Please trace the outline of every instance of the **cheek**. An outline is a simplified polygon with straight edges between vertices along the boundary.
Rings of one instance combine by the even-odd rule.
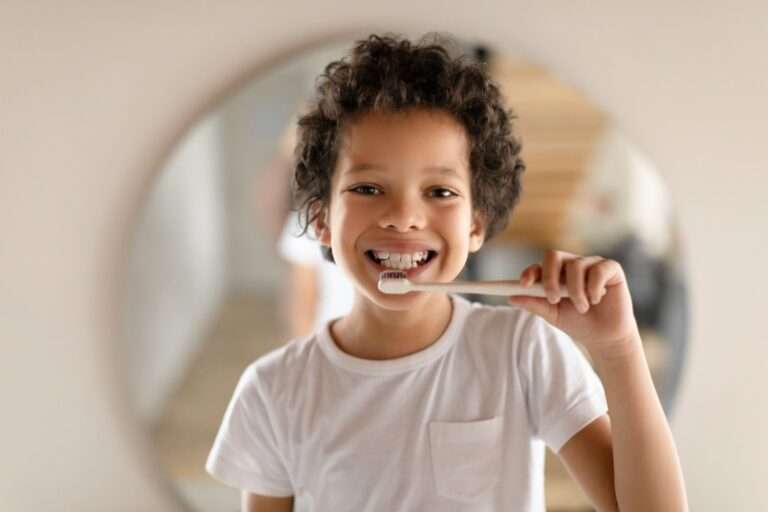
[[[364,222],[365,218],[361,213],[360,208],[355,205],[354,201],[339,200],[335,202],[335,206],[331,211],[333,221],[332,225],[336,228],[332,230],[333,238],[337,240],[346,239],[355,236],[360,227]]]
[[[446,215],[446,221],[450,222],[451,228],[455,233],[454,237],[462,243],[467,244],[470,236],[472,226],[471,213],[466,208],[462,208],[455,211],[450,217],[450,221]]]

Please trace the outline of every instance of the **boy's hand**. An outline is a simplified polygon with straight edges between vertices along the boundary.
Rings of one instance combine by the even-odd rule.
[[[623,270],[618,262],[597,256],[584,257],[567,252],[550,250],[546,254],[543,262],[528,266],[520,275],[521,284],[526,287],[536,282],[542,282],[550,299],[526,296],[514,296],[509,298],[508,302],[539,316],[584,345],[592,356],[616,357],[639,342],[639,334],[633,311],[631,298]],[[559,291],[561,283],[567,287],[570,298],[559,299]]]

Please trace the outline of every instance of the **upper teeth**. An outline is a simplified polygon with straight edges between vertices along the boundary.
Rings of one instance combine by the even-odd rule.
[[[373,253],[383,266],[391,268],[402,269],[406,269],[416,267],[417,263],[427,258],[428,254],[428,251],[424,251],[413,253],[396,253],[374,250]]]

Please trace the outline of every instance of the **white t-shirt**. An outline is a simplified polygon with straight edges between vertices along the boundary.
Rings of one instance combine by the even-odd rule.
[[[228,485],[260,495],[295,496],[294,511],[545,511],[544,478],[545,443],[556,453],[578,431],[608,410],[602,383],[571,338],[542,319],[516,307],[481,305],[452,294],[453,312],[448,327],[438,340],[424,350],[398,359],[379,361],[360,359],[341,351],[330,336],[328,323],[316,334],[295,340],[255,361],[245,370],[229,404],[205,467],[209,473]]]
[[[318,276],[318,292],[317,309],[314,320],[314,330],[321,328],[327,321],[347,314],[351,309],[354,299],[354,287],[349,280],[335,264],[324,259],[318,242],[309,238],[305,235],[300,237],[296,235],[301,232],[297,213],[291,212],[286,221],[278,243],[278,252],[283,258],[292,263],[311,266],[315,268]]]

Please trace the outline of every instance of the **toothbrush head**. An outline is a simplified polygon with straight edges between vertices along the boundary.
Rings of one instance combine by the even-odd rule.
[[[389,294],[404,294],[411,291],[411,283],[407,278],[405,272],[399,271],[384,271],[379,274],[378,288],[381,292]]]

